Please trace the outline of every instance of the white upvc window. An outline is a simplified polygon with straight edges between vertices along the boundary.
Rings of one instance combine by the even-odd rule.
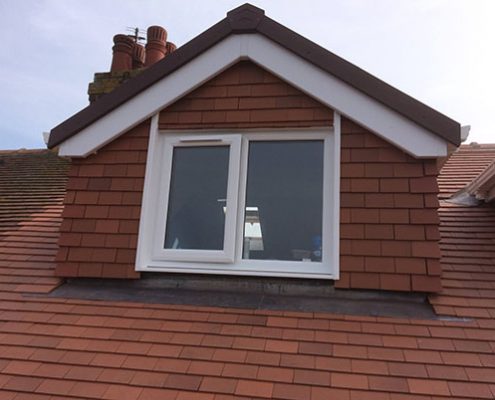
[[[164,261],[234,263],[235,233],[237,215],[239,164],[241,145],[241,136],[229,134],[223,135],[165,135],[162,152],[163,156],[161,178],[158,184],[159,190],[153,241],[153,259]]]
[[[160,131],[156,128],[151,133],[140,226],[136,267],[137,271],[155,271],[338,279],[339,183],[339,148],[334,129],[320,129],[255,131],[186,131]]]

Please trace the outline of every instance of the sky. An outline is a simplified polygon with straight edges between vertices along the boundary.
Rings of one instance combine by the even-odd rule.
[[[467,142],[495,143],[495,128],[493,124],[495,109],[495,0],[304,0],[249,0],[253,4],[264,9],[268,16],[464,125],[471,125],[471,132]],[[3,42],[0,49],[0,149],[43,148],[42,132],[48,131],[87,105],[87,87],[95,72],[106,72],[110,67],[114,34],[126,32],[127,27],[146,28],[151,25],[161,25],[167,29],[169,40],[180,46],[225,17],[226,12],[242,4],[244,0],[181,0],[0,0],[0,21]]]

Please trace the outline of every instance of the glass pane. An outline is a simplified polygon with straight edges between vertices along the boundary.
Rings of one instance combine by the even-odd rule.
[[[168,249],[186,249],[223,250],[226,199],[227,195],[229,152],[229,146],[205,146],[201,147],[174,147],[165,239],[164,247]]]
[[[251,141],[249,147],[245,217],[244,226],[244,236],[243,259],[251,259],[305,261],[321,261],[322,251],[322,211],[323,189],[323,140],[301,141]]]

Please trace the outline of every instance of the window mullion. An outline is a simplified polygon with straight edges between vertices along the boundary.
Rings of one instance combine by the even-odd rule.
[[[224,236],[224,250],[229,262],[233,263],[235,258],[236,242],[236,229],[238,217],[239,189],[239,182],[241,150],[241,135],[229,135],[229,140],[231,144],[230,149],[229,171],[227,193],[227,207]]]
[[[249,141],[246,137],[242,137],[242,143],[240,161],[239,181],[238,196],[237,224],[236,229],[236,262],[240,262],[242,259],[243,243],[244,233],[246,192],[247,174],[247,170],[249,147]]]

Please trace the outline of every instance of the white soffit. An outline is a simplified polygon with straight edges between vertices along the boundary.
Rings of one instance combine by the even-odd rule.
[[[259,34],[243,34],[230,36],[104,116],[62,143],[59,152],[60,156],[85,157],[94,152],[117,137],[174,102],[242,59],[249,59],[305,93],[364,127],[415,157],[425,158],[447,156],[447,142],[438,136],[336,78]]]

